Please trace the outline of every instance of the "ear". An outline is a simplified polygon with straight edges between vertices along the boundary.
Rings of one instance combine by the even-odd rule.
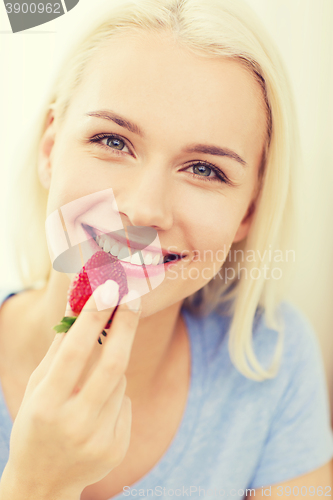
[[[256,205],[256,200],[253,200],[250,204],[246,214],[241,223],[239,226],[234,238],[233,243],[236,243],[243,240],[247,235],[250,229],[255,211]]]
[[[54,112],[51,108],[47,115],[44,132],[41,139],[39,146],[38,159],[38,173],[40,181],[44,188],[48,190],[50,186],[52,173],[52,152],[55,140],[55,131]]]

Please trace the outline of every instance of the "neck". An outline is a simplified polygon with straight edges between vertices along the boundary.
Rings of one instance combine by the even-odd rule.
[[[180,312],[182,300],[167,308],[149,316],[140,319],[133,343],[128,366],[125,374],[127,379],[126,393],[134,403],[143,401],[151,396],[158,390],[159,384],[174,355],[176,346],[181,341],[184,330]],[[38,365],[45,355],[53,340],[55,333],[52,327],[58,323],[65,313],[67,302],[67,292],[69,285],[69,280],[66,275],[58,273],[52,269],[51,274],[46,286],[42,289],[30,292],[30,299],[27,303],[27,314],[29,329],[29,346],[24,346],[33,356],[32,364]],[[96,352],[98,358],[101,352],[101,346],[96,342]]]

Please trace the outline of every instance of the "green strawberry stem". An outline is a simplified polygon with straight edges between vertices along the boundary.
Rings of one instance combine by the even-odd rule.
[[[57,332],[55,333],[60,333],[67,332],[74,323],[76,320],[78,316],[66,316],[62,318],[61,322],[53,327],[53,329]],[[107,333],[103,329],[102,334],[103,336],[107,336]]]

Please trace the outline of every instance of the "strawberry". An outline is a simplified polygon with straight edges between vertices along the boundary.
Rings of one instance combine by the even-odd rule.
[[[77,315],[79,314],[94,290],[100,285],[110,279],[116,281],[119,286],[119,297],[116,308],[122,299],[128,292],[126,274],[121,264],[117,258],[101,250],[95,253],[87,262],[76,276],[68,289],[67,299],[72,311]],[[67,332],[78,316],[67,317],[66,316],[62,318],[61,323],[52,328],[58,333]],[[105,328],[109,328],[111,324],[112,319],[115,309]],[[103,335],[107,334],[103,329]],[[98,342],[102,343],[99,337]]]
[[[67,298],[72,311],[76,314],[80,313],[84,305],[92,294],[92,288],[95,289],[100,285],[110,279],[111,279],[117,282],[119,286],[119,294],[118,305],[120,301],[128,292],[126,274],[121,264],[117,258],[101,250],[95,253],[87,262],[80,272],[75,278],[69,288]]]

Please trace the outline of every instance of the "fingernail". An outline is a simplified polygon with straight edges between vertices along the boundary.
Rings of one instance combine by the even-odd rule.
[[[137,312],[140,310],[141,302],[141,297],[137,291],[135,290],[130,290],[128,294],[123,298],[126,299],[126,304],[129,310],[134,311],[132,312]]]
[[[117,282],[113,280],[107,280],[101,287],[100,285],[99,297],[101,301],[105,306],[109,307],[113,307],[116,303],[118,296],[119,286]]]

